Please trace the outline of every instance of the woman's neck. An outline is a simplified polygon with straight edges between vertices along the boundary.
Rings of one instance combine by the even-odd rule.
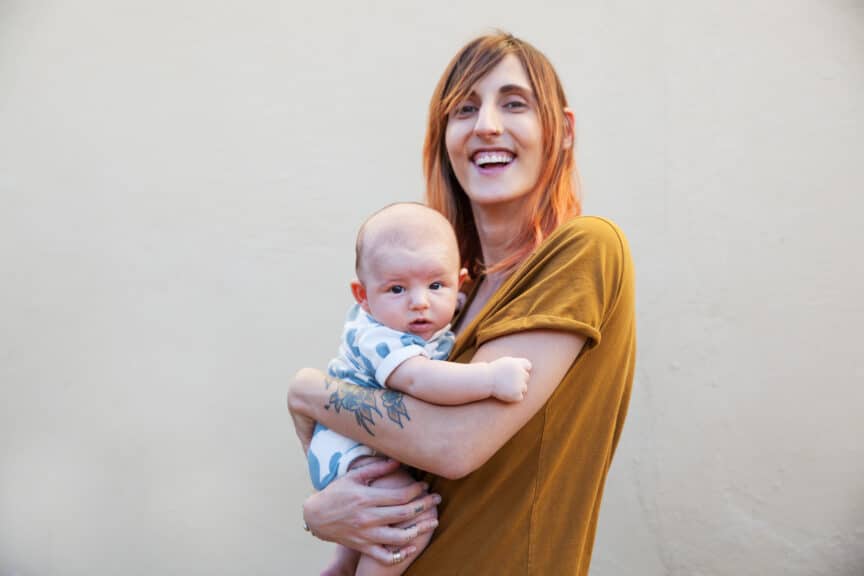
[[[453,328],[458,336],[472,322],[477,315],[485,306],[492,296],[509,276],[509,272],[503,272],[499,271],[485,276],[479,279],[479,283],[474,290],[473,297],[468,303],[466,308],[460,316],[458,322]]]
[[[482,253],[484,267],[488,269],[510,256],[513,252],[512,242],[514,235],[521,227],[524,216],[523,202],[504,205],[483,206],[473,205],[472,209]]]

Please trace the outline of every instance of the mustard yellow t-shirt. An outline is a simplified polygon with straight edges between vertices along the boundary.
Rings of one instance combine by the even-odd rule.
[[[450,360],[469,362],[480,345],[503,335],[534,329],[547,329],[574,332],[586,337],[586,345],[545,405],[485,464],[463,479],[449,480],[426,474],[431,489],[444,497],[439,509],[440,524],[430,545],[405,573],[411,576],[490,575],[587,575],[604,483],[625,417],[634,373],[635,347],[634,274],[627,243],[620,230],[610,221],[595,217],[577,217],[561,225],[513,274],[458,337]]]

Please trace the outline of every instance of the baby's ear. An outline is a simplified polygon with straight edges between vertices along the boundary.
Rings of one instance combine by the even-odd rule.
[[[468,272],[466,268],[461,268],[459,272],[458,280],[458,284],[460,288],[464,282],[468,277]]]
[[[351,291],[356,301],[365,312],[370,313],[370,310],[368,304],[366,289],[360,282],[355,280],[351,282]]]

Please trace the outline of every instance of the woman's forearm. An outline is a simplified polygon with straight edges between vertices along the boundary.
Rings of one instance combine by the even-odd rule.
[[[475,432],[467,421],[470,413],[475,425],[484,418],[477,404],[444,407],[426,403],[394,390],[365,388],[327,377],[324,373],[316,370],[304,369],[297,375],[289,394],[289,406],[292,411],[319,422],[336,431],[368,445],[404,463],[446,477],[457,477],[470,471],[472,456],[469,452],[472,443],[455,441]],[[496,401],[487,401],[491,404],[502,404]]]

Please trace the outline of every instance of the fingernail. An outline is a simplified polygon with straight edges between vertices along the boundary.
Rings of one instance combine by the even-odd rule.
[[[427,482],[422,482],[421,485],[424,492],[428,491],[429,486]]]
[[[435,505],[439,504],[442,500],[441,496],[437,494],[433,495],[433,501]]]

